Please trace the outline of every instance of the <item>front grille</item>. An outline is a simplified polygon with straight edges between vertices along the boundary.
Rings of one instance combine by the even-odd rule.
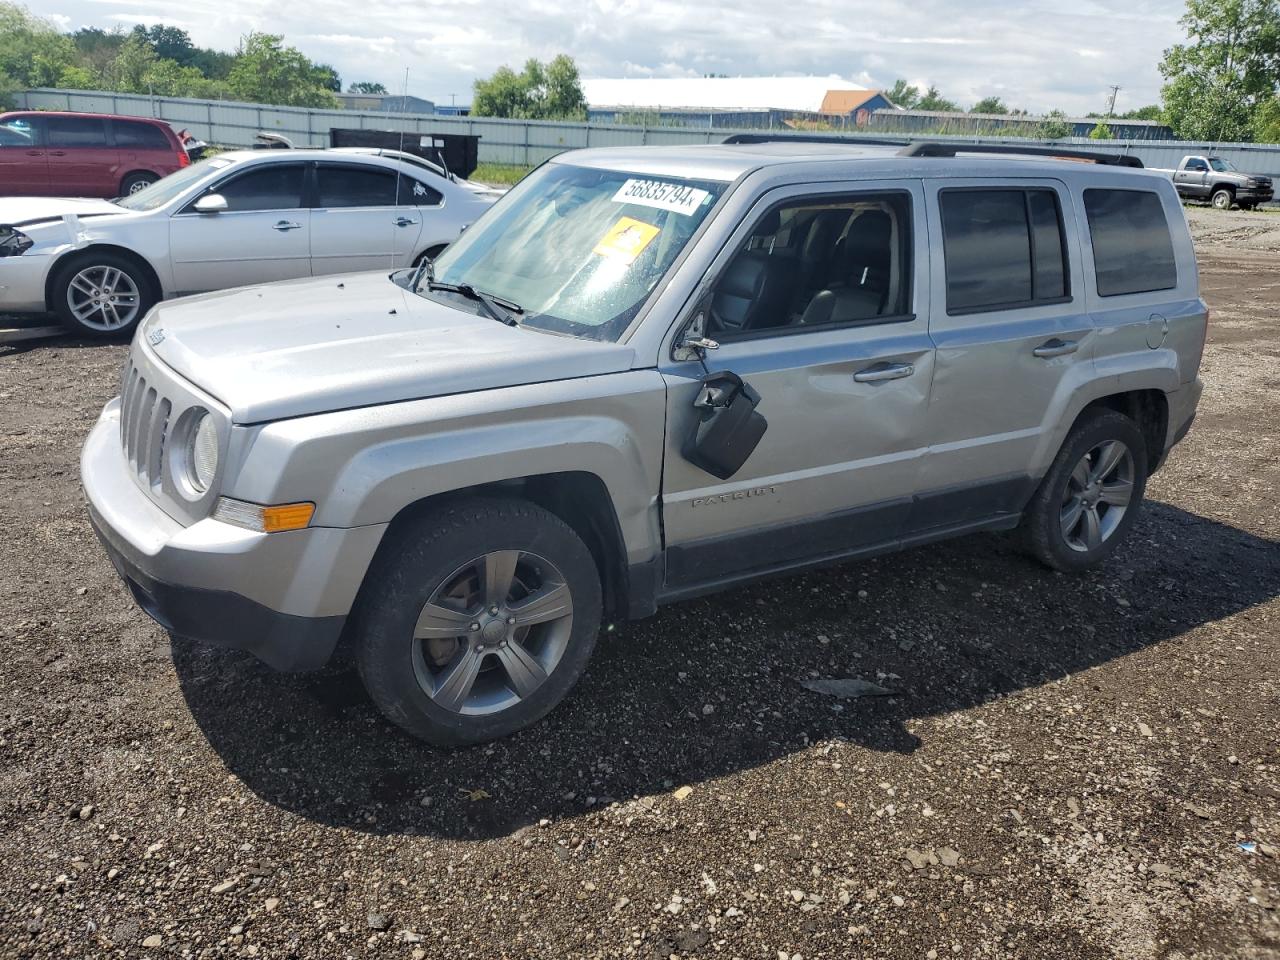
[[[121,400],[121,443],[127,461],[143,483],[158,489],[162,480],[161,470],[171,421],[172,405],[170,400],[159,395],[155,386],[149,385],[144,375],[131,363],[125,374]]]

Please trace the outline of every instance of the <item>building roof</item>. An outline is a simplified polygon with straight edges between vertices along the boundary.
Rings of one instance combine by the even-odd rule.
[[[829,89],[825,95],[820,108],[820,112],[826,114],[850,114],[874,98],[883,94],[878,90],[851,90]]]
[[[876,93],[835,75],[825,76],[776,77],[603,78],[586,79],[581,82],[589,106],[616,106],[654,108],[699,108],[711,110],[780,109],[818,113],[830,91],[853,91],[870,95]]]
[[[1045,120],[1057,119],[1068,123],[1143,126],[1159,127],[1165,125],[1161,121],[1134,119],[1126,119],[1119,117],[1053,117],[1045,115],[1017,114],[995,114],[907,109],[880,109],[875,112],[893,116],[929,118],[943,120],[963,120],[1039,123]]]

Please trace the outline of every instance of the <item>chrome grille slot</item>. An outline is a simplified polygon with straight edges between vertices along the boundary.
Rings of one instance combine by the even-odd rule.
[[[145,480],[154,487],[161,482],[161,469],[171,410],[171,402],[162,398],[155,409],[147,437],[145,455],[141,461],[141,472]]]

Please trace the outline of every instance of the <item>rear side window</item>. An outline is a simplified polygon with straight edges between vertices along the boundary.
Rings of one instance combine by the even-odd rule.
[[[1160,196],[1151,191],[1098,189],[1086,189],[1084,193],[1084,203],[1091,235],[1098,292],[1103,297],[1171,289],[1177,287],[1177,273],[1172,241]]]
[[[958,189],[940,193],[947,288],[947,311],[951,314],[1003,309],[1064,301],[1070,295],[1060,207],[1056,193],[1048,189]]]
[[[171,151],[173,148],[161,129],[153,125],[117,120],[113,122],[114,138],[117,147],[138,150],[158,150]]]
[[[394,206],[397,202],[397,176],[393,173],[375,169],[328,165],[317,166],[317,206],[323,208]]]
[[[51,116],[46,119],[46,130],[48,147],[96,148],[104,148],[108,146],[103,119],[91,117],[65,117]]]
[[[213,188],[212,192],[222,195],[227,201],[229,210],[242,211],[296,209],[301,207],[304,172],[302,164],[270,164],[251,171]]]

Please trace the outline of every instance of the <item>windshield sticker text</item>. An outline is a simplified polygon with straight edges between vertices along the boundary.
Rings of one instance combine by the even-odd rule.
[[[597,255],[622,262],[629,265],[640,255],[660,231],[658,227],[629,217],[621,217],[609,230],[595,247],[593,252]]]
[[[681,184],[640,179],[628,179],[612,198],[613,202],[637,204],[675,212],[687,216],[695,213],[709,195],[707,191]]]

